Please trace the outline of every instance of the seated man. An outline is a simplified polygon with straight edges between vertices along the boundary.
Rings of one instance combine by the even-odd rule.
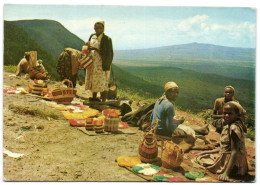
[[[16,71],[16,76],[19,76],[20,75],[29,73],[30,69],[29,61],[30,59],[30,53],[26,52],[25,53],[24,58],[22,58],[17,66]]]

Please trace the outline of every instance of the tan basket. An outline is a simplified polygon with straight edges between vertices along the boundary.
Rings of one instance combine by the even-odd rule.
[[[71,81],[67,79],[65,79],[60,83],[59,88],[53,90],[52,93],[53,96],[53,100],[58,103],[61,104],[67,105],[71,103],[71,102],[74,98],[77,91],[73,87],[73,85]],[[68,87],[62,87],[62,85],[66,82],[70,83],[69,84]]]
[[[162,156],[161,158],[162,162],[162,166],[169,169],[180,166],[183,160],[183,156],[184,154],[181,148],[176,144],[172,141],[162,141]]]

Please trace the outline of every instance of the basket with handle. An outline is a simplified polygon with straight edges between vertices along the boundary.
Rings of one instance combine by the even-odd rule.
[[[157,128],[158,122],[157,120],[155,123],[154,123],[149,127],[145,130],[149,130],[146,132],[145,131],[143,137],[141,137],[139,147],[139,158],[140,158],[142,162],[151,163],[149,162],[154,162],[158,160],[158,146],[156,137],[155,133]]]
[[[52,91],[53,99],[56,102],[60,104],[64,104],[66,105],[70,104],[73,99],[74,98],[77,91],[77,90],[73,88],[73,85],[71,81],[67,79],[65,79],[58,85],[60,86]],[[66,82],[68,83],[68,87],[62,87],[62,85]]]

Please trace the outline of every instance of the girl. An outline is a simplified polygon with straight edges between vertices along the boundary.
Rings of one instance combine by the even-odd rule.
[[[200,167],[205,168],[213,173],[220,174],[218,178],[223,181],[232,181],[231,176],[235,178],[246,175],[248,171],[247,156],[245,146],[244,133],[248,131],[243,120],[244,110],[242,106],[238,102],[230,101],[223,106],[223,118],[224,116],[223,129],[221,135],[220,148],[210,151],[203,152],[197,155],[194,160],[195,163],[199,164]]]

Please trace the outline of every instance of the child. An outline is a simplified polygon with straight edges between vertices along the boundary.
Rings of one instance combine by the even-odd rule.
[[[194,162],[200,165],[200,167],[205,168],[210,171],[214,173],[220,174],[218,178],[223,181],[231,181],[231,176],[235,178],[240,177],[246,175],[248,171],[247,156],[245,145],[244,137],[244,133],[248,131],[243,120],[244,110],[240,104],[234,101],[230,101],[223,106],[223,118],[224,116],[223,129],[221,135],[220,148],[210,151],[203,152],[199,154],[195,157]]]

